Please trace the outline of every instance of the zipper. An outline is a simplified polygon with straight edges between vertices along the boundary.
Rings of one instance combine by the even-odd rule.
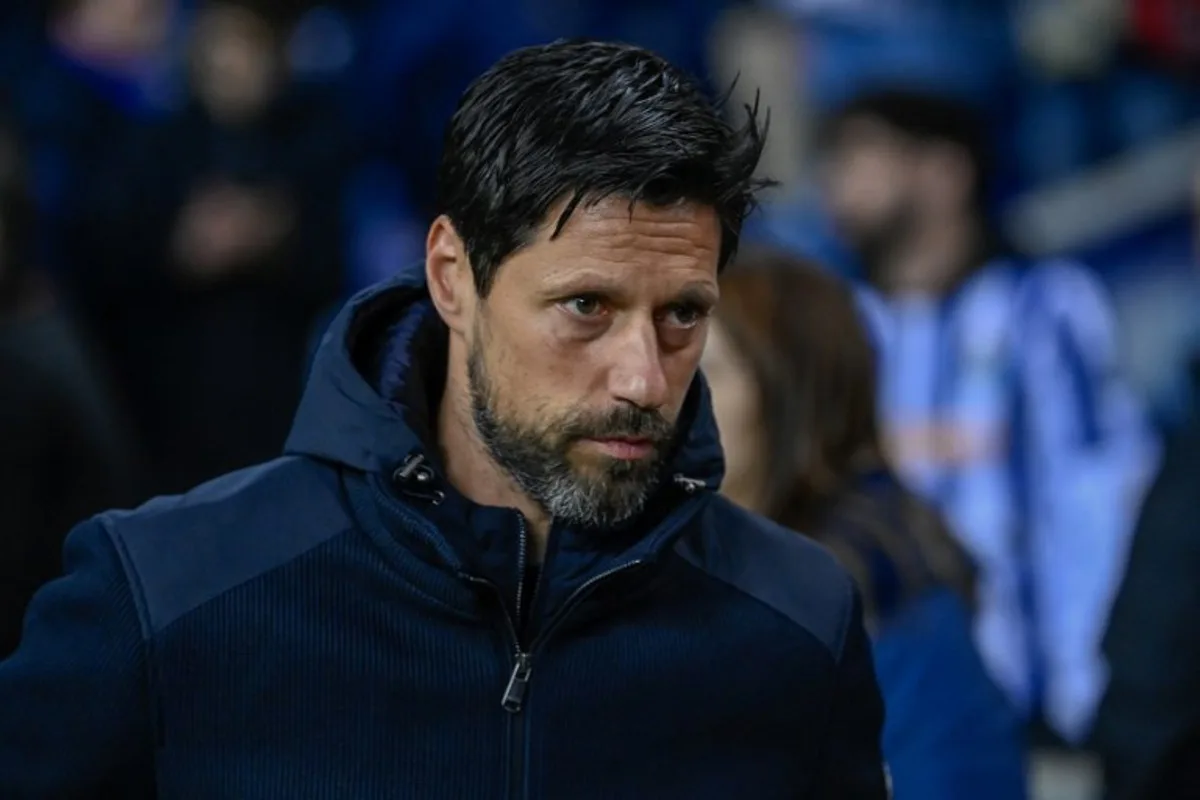
[[[528,568],[528,528],[522,515],[518,514],[519,534],[518,580],[514,617],[503,609],[503,615],[513,648],[513,667],[501,698],[501,707],[509,713],[512,727],[511,746],[510,791],[512,797],[523,797],[525,793],[525,753],[528,734],[528,717],[522,714],[531,678],[534,656],[561,624],[595,588],[600,583],[620,573],[640,567],[645,563],[643,559],[635,559],[615,566],[587,580],[568,597],[561,609],[527,649],[523,649],[518,627],[525,604],[525,574]],[[445,543],[438,534],[435,527],[418,518],[376,485],[374,489],[377,496],[429,541],[439,553],[449,557]],[[677,474],[671,478],[690,497],[708,487],[704,481]],[[504,609],[504,600],[497,586],[491,581],[460,571],[460,577],[470,583],[488,588],[496,593]],[[421,465],[421,459],[407,461],[394,477],[403,479],[411,478]],[[691,517],[691,513],[681,512],[669,524],[682,525]],[[434,502],[440,502],[442,497],[429,497]],[[448,563],[457,563],[457,558],[447,558]],[[528,600],[533,602],[537,589]]]
[[[508,622],[517,643],[513,669],[501,700],[502,708],[509,713],[512,733],[510,740],[511,763],[510,768],[510,796],[516,798],[525,797],[525,763],[529,716],[522,713],[532,671],[534,653],[538,650],[561,621],[565,619],[587,593],[599,582],[615,574],[642,564],[642,560],[634,560],[608,570],[588,580],[571,594],[562,609],[526,651],[521,649],[520,641],[516,637],[516,628],[510,617]],[[518,614],[520,609],[521,590],[518,588]],[[522,569],[520,576],[523,587],[524,577]],[[522,524],[522,540],[524,540],[524,528]]]
[[[515,648],[513,668],[502,698],[502,708],[515,715],[521,712],[531,676],[533,658],[550,636],[597,584],[617,574],[642,566],[644,559],[635,559],[615,566],[587,580],[570,595],[561,609],[526,650],[522,649],[515,624],[508,618]],[[519,516],[520,532],[520,550],[518,566],[518,584],[516,604],[517,619],[521,619],[527,553],[526,548],[528,535],[524,518]],[[705,481],[676,474],[672,480],[690,496],[708,487]],[[681,524],[691,517],[689,513],[681,513],[672,524]]]
[[[521,712],[525,695],[531,676],[533,657],[558,626],[577,606],[580,601],[599,583],[618,573],[641,566],[645,561],[636,559],[614,567],[586,581],[569,596],[562,609],[526,651],[518,647],[515,654],[514,666],[502,699],[502,706],[511,713],[517,714]]]
[[[516,714],[521,711],[531,672],[531,664],[532,658],[530,654],[518,651],[516,655],[514,667],[502,698],[502,707],[510,713]]]
[[[529,715],[521,713],[529,681],[532,659],[530,655],[520,650],[518,646],[513,670],[501,701],[502,708],[508,713],[510,730],[509,743],[510,753],[509,796],[513,798],[523,798],[526,794],[526,752],[529,733]]]
[[[684,490],[689,495],[694,495],[699,491],[707,488],[707,483],[700,479],[690,478],[682,474],[675,474],[673,477],[673,482]]]
[[[524,600],[528,559],[528,530],[523,515],[517,513],[519,530],[518,577],[515,606],[515,619],[507,618],[514,647],[514,663],[510,678],[503,695],[501,705],[508,712],[516,714],[521,711],[531,671],[531,654],[522,648],[519,626],[524,619]]]
[[[519,530],[517,584],[515,603],[515,620],[506,613],[515,651],[513,669],[501,699],[501,706],[510,716],[510,796],[514,798],[524,798],[526,774],[525,754],[528,737],[528,715],[521,714],[530,679],[532,666],[532,656],[521,647],[520,627],[523,621],[525,587],[528,564],[528,529],[523,515],[517,512]]]
[[[519,535],[518,569],[517,574],[518,580],[516,594],[515,612],[517,625],[523,620],[523,600],[528,557],[528,535],[526,523],[524,517],[520,512],[515,512],[518,519]],[[517,654],[520,655],[520,640],[514,636],[517,646]],[[516,631],[516,625],[514,625],[514,631]]]

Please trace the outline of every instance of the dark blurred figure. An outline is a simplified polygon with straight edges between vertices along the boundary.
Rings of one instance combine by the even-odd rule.
[[[973,565],[932,508],[899,485],[886,461],[877,425],[874,354],[850,288],[822,269],[782,256],[749,253],[732,266],[721,282],[722,301],[701,363],[710,386],[728,468],[722,491],[730,498],[830,547],[857,579],[873,636],[877,675],[887,708],[883,745],[899,800],[1017,800],[1025,796],[1021,728],[1017,717],[988,675],[973,643],[970,618],[974,587]]]
[[[10,123],[0,121],[0,659],[16,648],[25,608],[34,590],[60,573],[62,541],[70,528],[92,514],[133,500],[134,480],[127,440],[116,418],[111,401],[69,321],[58,308],[46,280],[34,269],[33,246],[36,213],[26,185],[24,155]]]
[[[393,168],[405,201],[422,221],[436,214],[434,195],[436,158],[430,155],[440,152],[446,123],[466,86],[504,52],[548,38],[538,34],[521,1],[502,0],[480,3],[473,0],[441,0],[437,2],[395,2],[391,0],[361,1],[358,17],[362,40],[353,82],[348,86],[363,150],[375,170]]]
[[[439,212],[435,202],[436,154],[441,151],[446,123],[467,85],[506,51],[552,38],[538,35],[522,3],[509,0],[481,3],[470,0],[440,0],[436,2],[396,2],[392,0],[343,0],[357,31],[355,55],[345,93],[348,119],[352,119],[358,162],[347,196],[348,241],[347,287],[351,292],[392,277],[402,268],[423,258],[428,221]]]
[[[52,0],[17,15],[0,30],[0,89],[6,92],[31,153],[30,181],[41,213],[39,252],[43,265],[69,278],[73,268],[60,247],[68,221],[79,212],[80,186],[91,180],[93,167],[102,160],[114,141],[119,141],[136,121],[162,116],[179,100],[178,69],[171,48],[175,0]]]
[[[1200,402],[1194,402],[1189,422],[1167,438],[1161,472],[1146,498],[1132,548],[1128,569],[1116,600],[1103,646],[1111,676],[1092,736],[1092,744],[1103,759],[1108,800],[1170,800],[1200,796],[1200,528],[1196,504],[1200,493]],[[1192,367],[1192,388],[1200,399],[1200,364],[1199,360]]]
[[[1200,517],[1197,513],[1197,499],[1200,495],[1200,349],[1195,351],[1188,371],[1191,407],[1185,422],[1167,435],[1161,468],[1143,506],[1124,579],[1115,602],[1104,644],[1111,679],[1092,736],[1092,744],[1103,758],[1108,800],[1170,800],[1200,796]],[[1200,265],[1200,171],[1196,172],[1195,219],[1197,261]]]
[[[1106,680],[1099,645],[1112,596],[1121,573],[1138,503],[1153,465],[1155,445],[1139,405],[1117,372],[1116,332],[1106,291],[1086,268],[1060,260],[1035,263],[1002,250],[984,212],[990,177],[989,147],[978,119],[967,105],[935,95],[898,88],[863,94],[841,109],[828,124],[830,206],[841,233],[857,254],[867,281],[860,295],[880,356],[880,407],[889,454],[906,484],[937,506],[980,567],[976,639],[993,677],[1029,719],[1043,718],[1062,738],[1077,744],[1086,736]]]
[[[198,10],[191,47],[191,101],[182,113],[141,133],[112,159],[91,193],[89,211],[73,240],[76,261],[88,264],[83,299],[91,322],[111,351],[161,483],[154,490],[170,492],[279,453],[301,390],[305,354],[315,313],[336,298],[340,283],[338,214],[344,149],[338,117],[322,94],[290,83],[285,60],[288,14],[263,4],[219,0]]]

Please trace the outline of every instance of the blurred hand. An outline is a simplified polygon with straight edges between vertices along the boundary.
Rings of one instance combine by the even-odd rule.
[[[184,276],[203,282],[213,282],[259,267],[273,249],[277,248],[293,226],[291,211],[285,199],[273,192],[221,183],[196,190],[181,212],[176,225],[172,245],[175,261]]]
[[[912,423],[906,426],[889,428],[885,436],[885,449],[891,462],[908,467],[953,469],[967,467],[998,456],[1008,446],[1008,432],[1003,430],[942,422],[944,423]]]

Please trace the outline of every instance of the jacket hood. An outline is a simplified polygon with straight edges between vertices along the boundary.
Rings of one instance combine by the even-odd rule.
[[[430,405],[444,380],[446,331],[431,303],[422,275],[406,274],[360,292],[342,308],[320,342],[285,450],[288,454],[305,455],[366,472],[394,471],[414,453],[437,453],[432,437]],[[679,443],[669,463],[669,472],[704,482],[709,488],[717,489],[723,476],[724,464],[706,382],[698,372],[681,413]]]

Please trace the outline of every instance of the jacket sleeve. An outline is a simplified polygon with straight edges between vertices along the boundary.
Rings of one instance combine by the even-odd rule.
[[[863,622],[861,601],[855,590],[849,610],[841,654],[837,662],[833,701],[818,775],[813,790],[808,796],[816,800],[887,800],[891,797],[890,782],[881,749],[884,708],[875,673],[871,650]]]
[[[1017,432],[1024,457],[1023,490],[1029,515],[1025,553],[1032,590],[1038,658],[1042,671],[1042,709],[1048,723],[1069,741],[1078,742],[1086,734],[1107,678],[1099,650],[1112,600],[1124,568],[1138,507],[1157,458],[1157,444],[1134,396],[1118,375],[1116,324],[1105,292],[1097,280],[1080,266],[1059,263],[1040,270],[1026,284],[1016,363],[1020,373],[1022,429]]]
[[[104,523],[96,518],[77,527],[67,538],[64,551],[65,576],[47,585],[33,597],[26,616],[22,640],[14,654],[0,664],[0,797],[16,800],[55,797],[152,797],[153,739],[146,688],[146,660],[137,608],[118,553]]]

